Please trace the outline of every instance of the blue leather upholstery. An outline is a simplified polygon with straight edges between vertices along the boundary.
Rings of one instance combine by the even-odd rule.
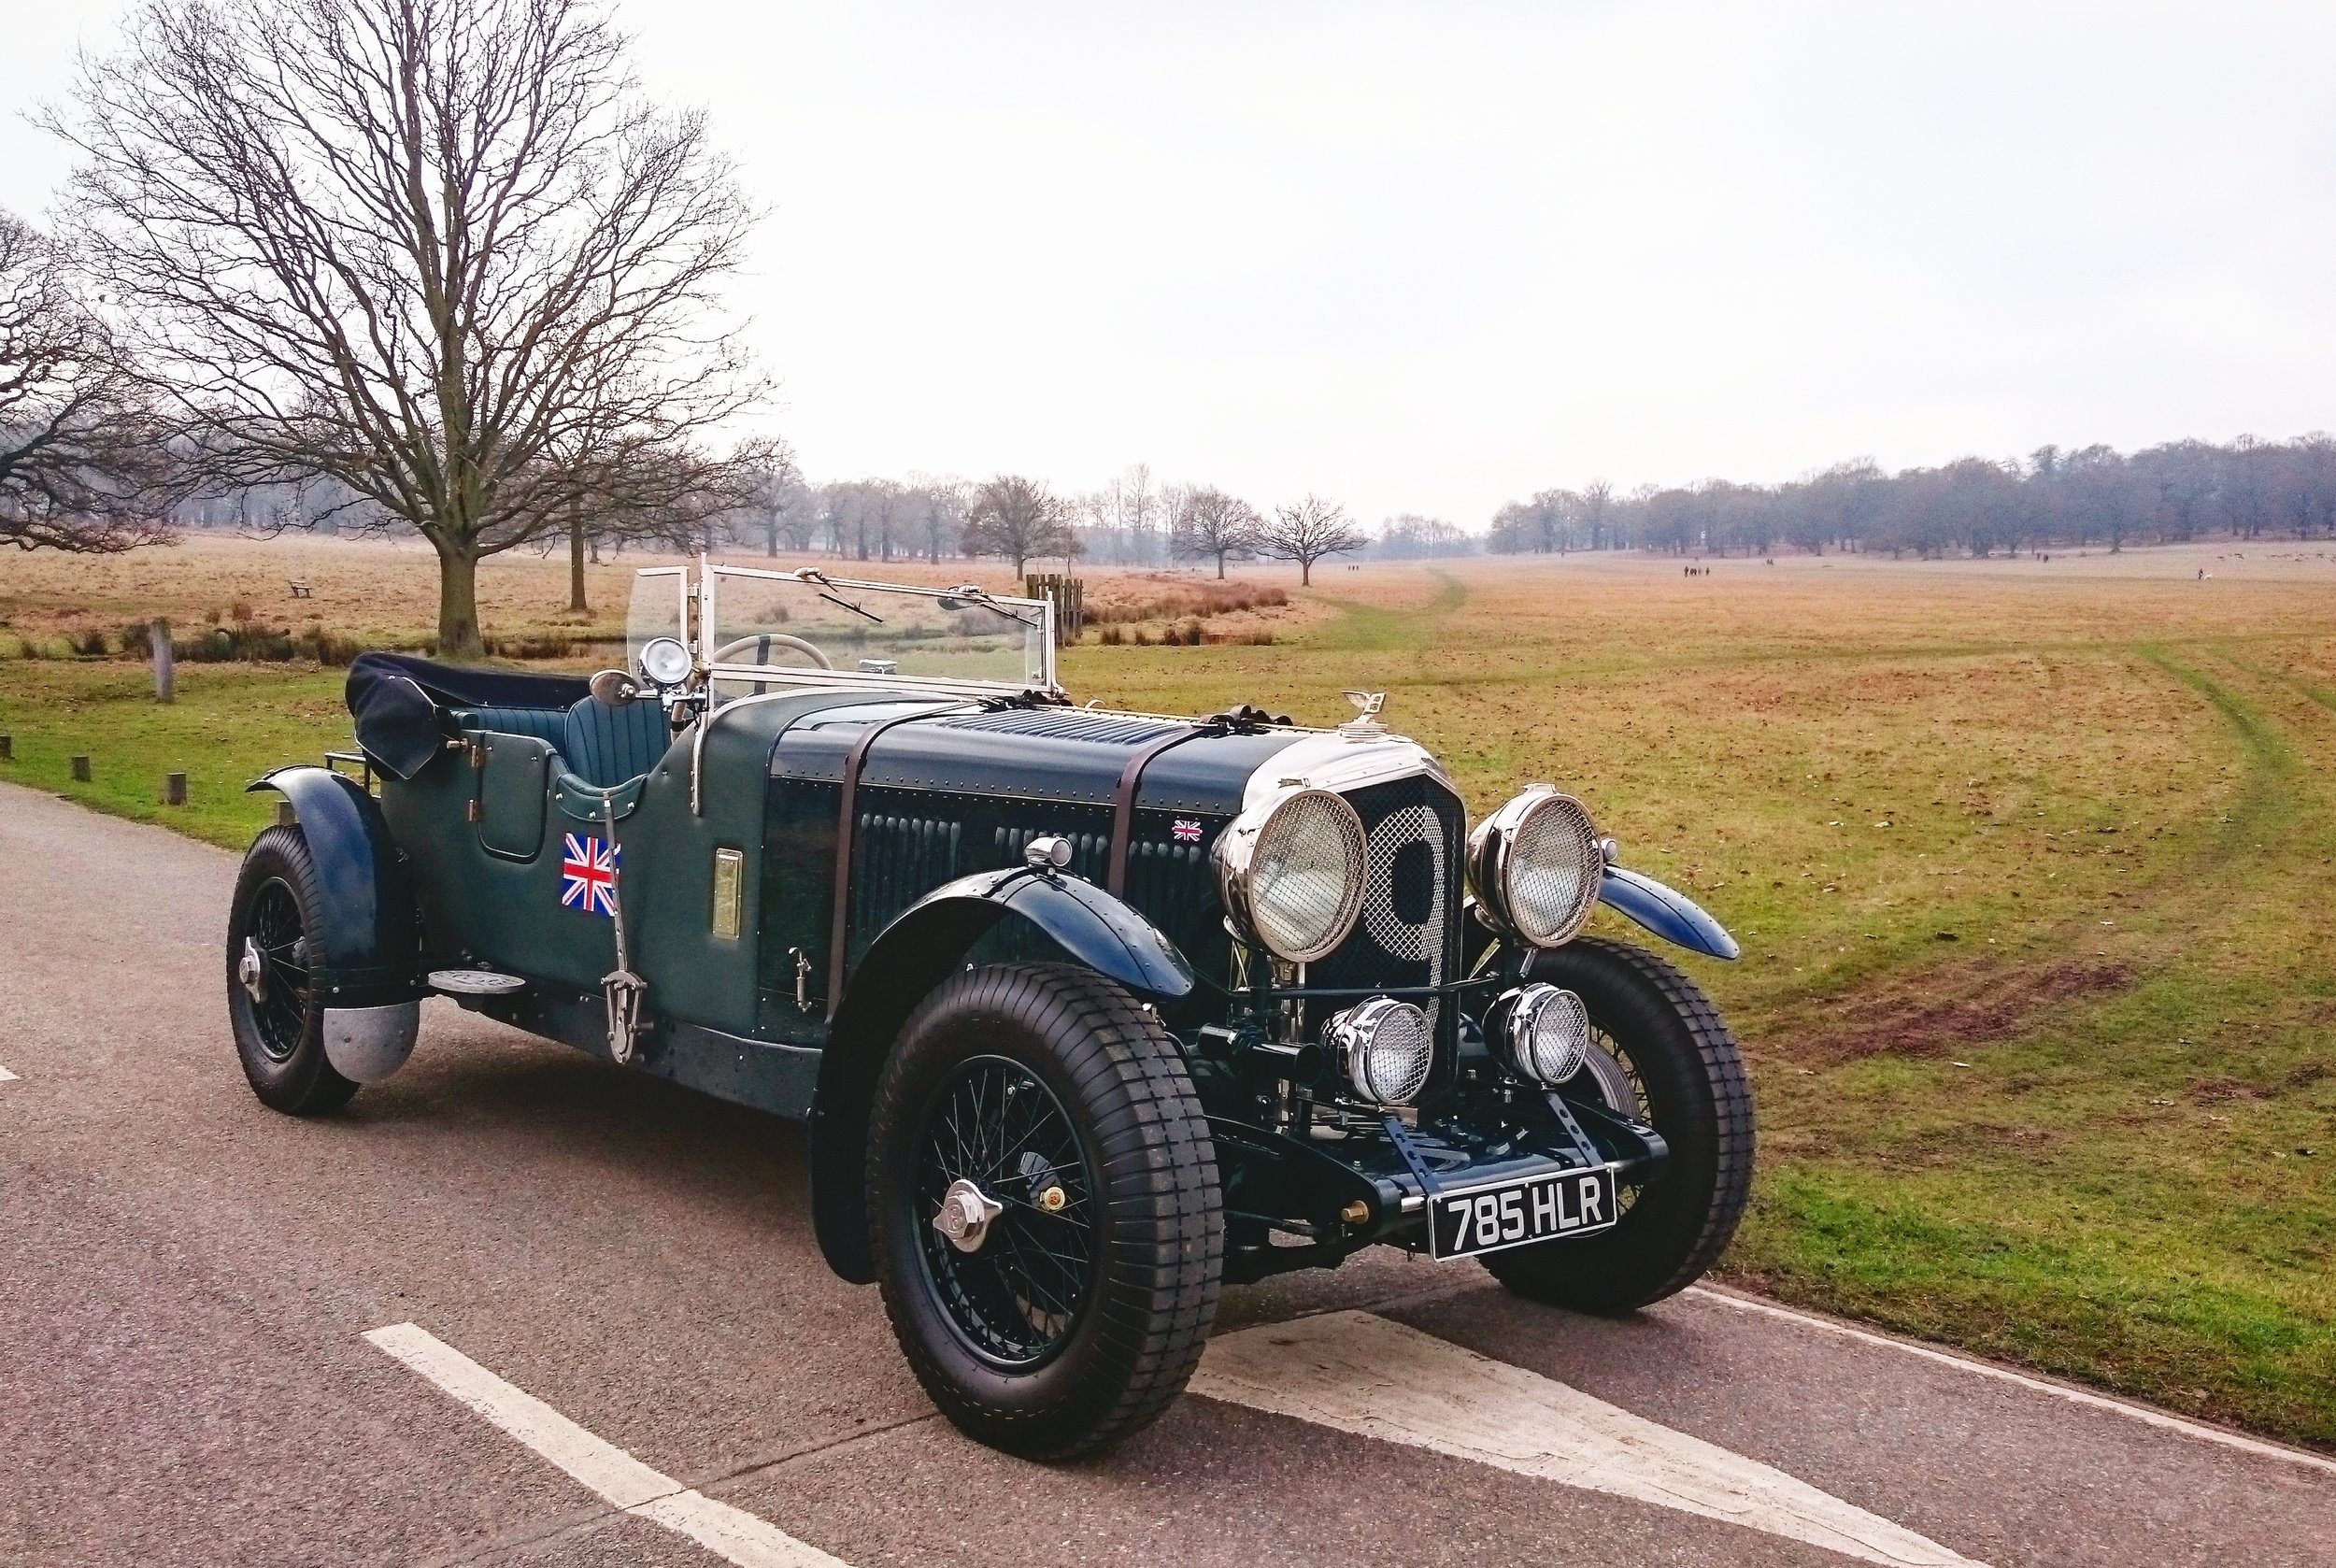
[[[588,697],[566,710],[563,731],[557,744],[570,772],[601,790],[612,788],[648,774],[665,754],[670,741],[663,705],[652,699],[611,706]]]
[[[557,748],[564,739],[568,716],[565,708],[541,708],[501,706],[483,706],[452,709],[452,716],[460,728],[466,732],[487,732],[536,737]]]

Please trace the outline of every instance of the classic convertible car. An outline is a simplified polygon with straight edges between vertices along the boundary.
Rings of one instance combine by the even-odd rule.
[[[1536,784],[1468,828],[1460,796],[1433,755],[1384,727],[1373,694],[1337,729],[1310,730],[1244,706],[1195,720],[1072,706],[1057,685],[1051,603],[990,593],[701,564],[638,575],[625,668],[582,679],[363,655],[348,679],[359,750],[267,776],[283,806],[249,851],[234,897],[226,948],[232,1033],[253,1090],[282,1112],[327,1113],[407,1060],[430,994],[642,1072],[806,1124],[812,1225],[828,1263],[847,1280],[876,1283],[907,1360],[942,1411],[977,1439],[1033,1457],[1067,1457],[1141,1426],[1181,1390],[1208,1336],[1221,1284],[1338,1262],[1376,1244],[1482,1265],[1523,1295],[1593,1312],[1626,1312],[1695,1280],[1728,1242],[1746,1196],[1753,1116],[1735,1042],[1694,982],[1651,950],[1582,932],[1598,903],[1693,952],[1733,959],[1733,940],[1688,899],[1623,867],[1577,799]]]

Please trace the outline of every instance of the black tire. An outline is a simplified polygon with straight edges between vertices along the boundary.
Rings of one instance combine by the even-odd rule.
[[[1754,1115],[1749,1088],[1735,1040],[1700,987],[1665,960],[1630,944],[1588,936],[1532,956],[1527,977],[1572,990],[1583,999],[1599,1039],[1625,1072],[1606,1076],[1616,1089],[1627,1087],[1638,1103],[1615,1107],[1649,1119],[1669,1146],[1670,1161],[1661,1174],[1633,1195],[1613,1229],[1584,1240],[1540,1243],[1488,1255],[1484,1264],[1509,1289],[1532,1299],[1594,1314],[1622,1315],[1682,1290],[1709,1269],[1731,1238],[1747,1200],[1755,1156]]]
[[[1217,1306],[1225,1241],[1214,1144],[1179,1049],[1154,1015],[1092,972],[1066,965],[998,965],[958,973],[928,996],[904,1024],[876,1087],[868,1146],[871,1243],[885,1308],[910,1365],[941,1412],[975,1440],[1033,1459],[1063,1459],[1121,1438],[1150,1421],[1180,1393],[1204,1348]],[[952,1174],[981,1176],[984,1195],[1006,1205],[975,1253],[963,1252],[933,1227],[939,1199]],[[994,1104],[998,1119],[991,1136],[981,1108]]]
[[[231,1029],[247,1080],[262,1102],[286,1114],[310,1116],[330,1113],[345,1105],[360,1086],[333,1069],[324,1051],[321,1009],[308,986],[309,949],[320,900],[314,862],[298,827],[276,826],[263,832],[248,852],[234,892],[226,945],[227,989]],[[249,940],[261,958],[256,997],[241,967]]]

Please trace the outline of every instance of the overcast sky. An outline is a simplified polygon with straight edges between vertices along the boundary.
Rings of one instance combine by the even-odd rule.
[[[1898,466],[2101,440],[2128,449],[2178,436],[2289,435],[2336,423],[2336,5],[1808,4],[1021,5],[630,0],[618,7],[657,95],[704,105],[770,215],[739,298],[785,391],[776,418],[814,478],[1022,470],[1081,489],[1136,461],[1269,503],[1317,490],[1369,519],[1418,510],[1480,527],[1501,501],[1553,485],[1781,478],[1853,455]],[[0,101],[14,108],[62,90],[77,46],[105,47],[121,0],[16,0],[0,56]],[[64,168],[64,153],[12,114],[0,123],[0,204],[36,217]]]

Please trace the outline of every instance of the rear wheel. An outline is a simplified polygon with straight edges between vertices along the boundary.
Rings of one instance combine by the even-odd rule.
[[[275,1109],[296,1115],[324,1114],[344,1105],[359,1086],[335,1070],[325,1056],[322,1012],[310,983],[315,917],[320,902],[315,867],[303,835],[297,827],[278,826],[263,833],[248,853],[233,896],[226,953],[230,1026],[245,1074],[258,1098]]]
[[[1756,1147],[1750,1091],[1734,1038],[1698,986],[1665,960],[1630,944],[1588,936],[1532,955],[1525,977],[1558,985],[1581,996],[1592,1023],[1593,1055],[1577,1084],[1620,1113],[1651,1122],[1670,1147],[1663,1172],[1643,1187],[1617,1191],[1622,1217],[1614,1228],[1585,1239],[1540,1243],[1488,1255],[1484,1265],[1509,1289],[1534,1299],[1591,1313],[1623,1314],[1682,1290],[1710,1267],[1731,1238],[1747,1199]]]
[[[1118,988],[1086,970],[1056,965],[1001,965],[960,973],[925,1000],[905,1025],[876,1085],[869,1145],[872,1240],[885,1307],[910,1364],[941,1411],[977,1441],[1034,1458],[1061,1459],[1112,1441],[1147,1423],[1180,1392],[1206,1343],[1221,1275],[1223,1226],[1212,1142],[1178,1048],[1156,1019]]]

